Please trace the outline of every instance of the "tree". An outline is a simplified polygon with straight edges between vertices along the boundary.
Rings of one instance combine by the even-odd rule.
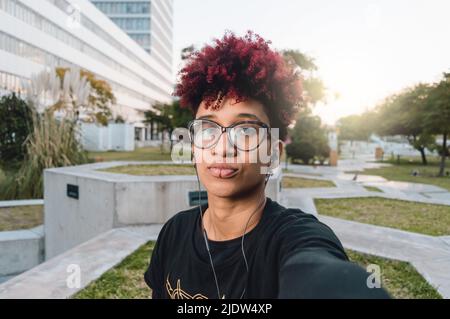
[[[426,111],[423,117],[423,121],[426,127],[427,131],[433,134],[441,134],[443,138],[441,147],[440,147],[439,152],[441,156],[440,166],[438,176],[444,176],[445,164],[446,157],[449,156],[447,141],[450,134],[450,73],[444,73],[443,78],[440,82],[433,84],[433,85],[426,99]]]
[[[67,98],[61,99],[51,107],[55,111],[63,109],[67,109],[68,103],[71,106],[77,119],[81,112],[90,121],[94,121],[106,126],[111,118],[112,116],[111,109],[111,105],[117,103],[111,87],[108,82],[96,78],[93,73],[85,70],[71,70],[68,68],[56,68],[56,73],[61,82],[61,88],[67,87],[66,82],[75,82],[69,90]],[[74,95],[78,86],[76,85],[76,81],[85,82],[89,83],[90,88],[87,103],[84,105],[77,104],[77,99]],[[79,72],[79,76],[75,73]]]
[[[144,112],[146,120],[144,122],[148,124],[153,123],[158,123],[158,130],[161,132],[167,131],[170,136],[175,128],[183,127],[187,127],[189,121],[193,119],[193,115],[191,111],[185,108],[181,108],[179,100],[175,100],[170,104],[163,104],[159,103],[154,105],[152,110]],[[171,138],[171,149],[172,147],[172,140]]]
[[[318,68],[313,58],[297,50],[293,50],[289,49],[282,51],[283,55],[287,61],[288,63],[297,65],[299,67],[304,70],[311,71],[316,71]]]
[[[187,60],[191,54],[195,51],[195,46],[193,45],[189,45],[191,46],[186,47],[181,50],[181,60]]]
[[[15,169],[24,158],[26,149],[24,143],[31,131],[33,126],[32,117],[32,111],[25,101],[19,97],[14,92],[10,95],[4,96],[0,99],[0,166],[5,170]]]
[[[314,74],[318,69],[313,58],[297,50],[283,50],[282,53],[285,60],[291,66],[299,68],[301,73],[303,77],[303,87],[305,94],[304,98],[307,104],[314,106],[319,102],[322,101],[324,102],[326,97],[326,90],[323,81]]]
[[[429,124],[425,123],[423,119],[424,115],[427,111],[428,97],[431,91],[431,86],[423,83],[410,88],[408,88],[397,94],[390,96],[380,105],[377,108],[378,117],[376,122],[377,124],[376,130],[378,134],[383,136],[392,135],[402,135],[406,137],[411,145],[420,152],[423,165],[427,165],[426,155],[425,151],[427,148],[431,150],[435,148],[435,138],[430,132],[428,128]]]
[[[337,121],[337,126],[339,129],[339,137],[341,140],[358,141],[367,141],[374,130],[373,125],[374,113],[370,112],[367,112],[360,115],[352,115],[342,118]]]
[[[306,94],[305,98],[307,102],[315,106],[318,102],[326,102],[326,90],[323,81],[320,79],[315,77],[311,77],[309,78],[305,78],[303,82],[303,88],[306,93]]]
[[[314,158],[318,158],[322,163],[329,155],[329,149],[327,137],[318,117],[313,117],[309,109],[320,102],[326,102],[326,89],[322,80],[314,74],[319,69],[313,58],[297,50],[282,50],[282,54],[287,64],[299,71],[303,79],[304,101],[304,110],[299,113],[293,130],[288,131],[291,136],[292,143],[286,146],[286,154],[294,160],[300,160],[307,164]],[[308,131],[305,127],[309,127],[313,131]]]
[[[305,164],[309,164],[312,159],[317,158],[323,162],[324,158],[328,157],[330,150],[328,144],[327,131],[322,125],[320,118],[312,115],[310,110],[306,109],[299,112],[294,128],[291,130],[290,134],[292,141],[286,148],[287,155],[293,159],[293,161],[300,160]]]

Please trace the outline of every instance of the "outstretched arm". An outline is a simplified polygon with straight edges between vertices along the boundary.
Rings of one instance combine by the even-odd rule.
[[[280,242],[279,290],[278,297],[283,298],[390,298],[383,288],[369,288],[367,284],[369,273],[355,263],[349,261],[342,244],[331,229],[311,215],[298,213],[291,215],[289,220],[278,234]]]
[[[369,298],[371,299],[390,298],[386,291],[381,288],[369,288],[367,284],[367,279],[369,275],[363,268],[354,263],[340,259],[323,250],[302,250],[291,255],[280,268],[279,279],[279,298],[318,298],[322,299],[329,298],[338,299],[336,298],[352,299]]]

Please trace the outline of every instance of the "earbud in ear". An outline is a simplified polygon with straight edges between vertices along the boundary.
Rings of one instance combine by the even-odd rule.
[[[270,163],[269,167],[272,168],[273,168],[274,164],[276,165],[279,161],[279,152],[278,148],[273,150],[270,158]]]

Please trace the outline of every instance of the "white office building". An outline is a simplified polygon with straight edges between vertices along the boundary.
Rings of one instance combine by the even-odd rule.
[[[141,0],[137,1],[109,0],[90,0],[100,10],[133,39],[145,49],[150,54],[154,53],[158,56],[172,62],[172,16],[173,12],[172,1],[164,0]]]
[[[172,0],[142,1],[133,1],[133,3],[144,3],[149,6],[149,12],[142,14],[150,18],[149,40],[139,40],[141,36],[132,37],[95,6],[121,3],[117,1],[104,1],[95,5],[87,0],[0,0],[0,91],[17,92],[23,91],[22,82],[30,79],[31,75],[46,69],[50,70],[56,67],[71,67],[85,69],[95,74],[97,78],[107,81],[111,86],[117,102],[113,107],[113,117],[120,116],[135,127],[135,138],[139,146],[145,145],[148,140],[157,139],[154,126],[143,124],[145,111],[150,109],[156,103],[170,103],[173,89],[172,62]],[[124,7],[143,11],[148,7]]]

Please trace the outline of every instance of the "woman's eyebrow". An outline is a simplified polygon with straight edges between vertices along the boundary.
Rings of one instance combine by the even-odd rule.
[[[247,113],[240,113],[236,116],[239,118],[252,118],[256,120],[261,121],[260,118],[258,118],[255,114]]]
[[[214,119],[217,117],[214,115],[203,115],[205,116],[201,116],[196,119]]]
[[[238,119],[247,118],[255,119],[253,120],[261,121],[259,117],[258,118],[255,114],[249,113],[240,113],[236,115],[237,120]],[[217,119],[217,115],[216,117],[214,114],[211,114],[207,115],[201,116],[197,118],[198,120],[205,119],[212,120]]]

